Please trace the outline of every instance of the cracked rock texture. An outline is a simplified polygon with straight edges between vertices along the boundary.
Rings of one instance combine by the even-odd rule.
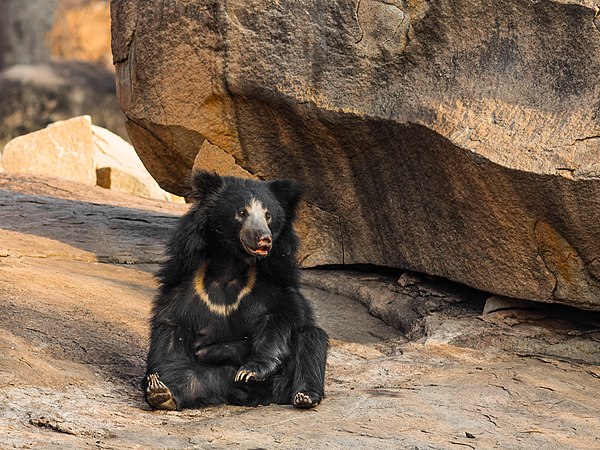
[[[189,206],[152,201],[63,180],[0,174],[0,413],[0,448],[89,449],[195,449],[234,448],[379,449],[599,449],[598,399],[600,395],[600,314],[563,308],[554,318],[549,312],[512,310],[480,316],[483,303],[470,302],[428,280],[403,287],[393,303],[410,307],[422,302],[425,312],[418,341],[411,342],[344,295],[304,286],[302,291],[314,303],[318,321],[332,337],[326,376],[326,398],[316,409],[307,411],[278,405],[255,408],[224,406],[178,412],[148,411],[138,384],[144,374],[152,296],[157,292],[153,277],[168,233]],[[384,294],[392,280],[377,276],[311,272],[311,282],[328,288],[338,280],[369,296],[365,304],[377,314],[390,298]],[[455,315],[440,303],[443,298],[462,309]]]
[[[198,152],[206,141],[232,157],[231,163],[259,178],[295,177],[307,185],[307,205],[300,229],[315,242],[303,248],[303,265],[367,263],[401,268],[445,277],[498,295],[600,309],[600,40],[596,3],[591,1],[458,1],[276,1],[117,0],[112,3],[112,50],[116,65],[118,100],[126,116],[128,133],[142,160],[164,189],[182,195],[188,191],[187,179]]]

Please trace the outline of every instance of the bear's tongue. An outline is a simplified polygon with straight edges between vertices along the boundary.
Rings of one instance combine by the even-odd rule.
[[[270,249],[270,247],[268,246],[260,246],[254,251],[258,254],[262,256],[263,256],[267,255]]]

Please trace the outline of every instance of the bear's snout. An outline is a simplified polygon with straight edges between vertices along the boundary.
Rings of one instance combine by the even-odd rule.
[[[262,257],[267,256],[272,247],[272,236],[270,232],[254,233],[244,233],[242,229],[241,238],[241,242],[244,249],[247,253],[253,256],[257,256]]]
[[[273,239],[268,220],[270,214],[261,202],[254,198],[245,208],[246,214],[244,218],[240,232],[240,240],[245,252],[253,256],[263,257],[267,256],[272,247]]]
[[[272,234],[264,218],[262,221],[258,220],[249,220],[242,228],[240,234],[240,240],[245,251],[252,256],[256,256],[263,257],[267,256],[272,247],[273,241]]]

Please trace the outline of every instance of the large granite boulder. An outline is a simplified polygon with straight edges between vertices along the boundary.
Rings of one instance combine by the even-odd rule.
[[[188,175],[205,141],[231,156],[244,170],[260,178],[295,177],[307,185],[307,205],[301,225],[304,235],[318,238],[301,254],[304,264],[372,264],[399,267],[441,276],[501,295],[600,309],[600,22],[594,1],[533,1],[503,0],[493,3],[476,0],[425,2],[332,0],[328,1],[199,1],[117,0],[112,3],[113,54],[117,72],[117,97],[126,116],[129,135],[145,165],[166,190],[186,194]]]

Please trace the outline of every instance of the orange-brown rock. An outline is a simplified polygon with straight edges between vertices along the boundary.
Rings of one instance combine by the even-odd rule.
[[[124,193],[155,200],[174,201],[183,203],[184,199],[164,191],[148,172],[131,145],[115,134],[101,127],[92,125],[89,131],[91,135],[95,151],[95,166],[97,178],[97,185],[105,188]]]
[[[172,201],[183,203],[184,199],[163,190],[147,171],[132,146],[115,134],[103,128],[91,124],[90,116],[81,116],[64,121],[55,122],[44,129],[15,138],[6,144],[0,159],[0,171],[57,178],[79,182],[85,184],[93,184],[119,192],[155,200]]]
[[[188,175],[205,140],[233,157],[237,165],[259,178],[296,177],[308,187],[307,199],[316,214],[304,221],[305,234],[318,235],[324,243],[321,254],[303,255],[305,265],[329,263],[384,265],[442,276],[500,295],[600,309],[600,179],[600,40],[596,4],[588,0],[529,2],[505,0],[493,4],[479,0],[424,2],[335,1],[317,3],[300,0],[292,2],[189,0],[167,3],[156,0],[119,0],[112,3],[113,54],[117,70],[117,96],[126,115],[129,134],[144,163],[164,188],[176,193],[186,193]],[[327,227],[319,216],[331,218]]]
[[[96,185],[95,160],[95,151],[92,141],[90,117],[78,117],[69,120],[56,122],[44,129],[15,138],[5,146],[2,157],[2,164],[6,172],[33,175],[55,177],[90,185]]]
[[[219,147],[210,143],[209,141],[205,140],[201,146],[194,162],[194,169],[199,170],[203,170],[211,172],[216,172],[223,176],[235,176],[243,178],[257,178],[237,164],[232,156]]]

